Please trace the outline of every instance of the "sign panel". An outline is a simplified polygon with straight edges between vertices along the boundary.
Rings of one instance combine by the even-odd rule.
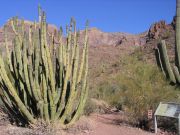
[[[161,102],[158,107],[155,113],[155,115],[160,116],[170,117],[175,118],[179,118],[180,110],[180,104],[174,103],[163,103]]]
[[[160,116],[169,117],[173,118],[177,118],[178,120],[178,135],[180,135],[180,104],[176,103],[163,103],[161,101],[158,107],[155,112],[154,117],[154,123],[155,129],[155,133],[157,133],[157,126],[158,128],[157,122],[157,118],[155,117]]]

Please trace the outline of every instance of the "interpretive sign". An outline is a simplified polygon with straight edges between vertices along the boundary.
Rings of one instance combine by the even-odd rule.
[[[154,116],[155,124],[155,133],[157,133],[157,116],[169,117],[178,119],[179,120],[178,123],[179,121],[178,125],[179,125],[178,127],[179,131],[179,135],[180,135],[180,104],[176,103],[170,103],[160,102],[159,106],[158,107],[155,112]]]

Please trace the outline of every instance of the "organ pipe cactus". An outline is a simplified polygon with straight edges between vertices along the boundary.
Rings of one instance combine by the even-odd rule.
[[[84,43],[82,47],[82,54],[80,58],[80,47],[78,41],[79,34],[76,31],[76,24],[74,19],[72,19],[69,27],[67,27],[67,35],[66,42],[63,42],[62,29],[60,29],[57,36],[52,35],[49,39],[47,29],[46,16],[44,12],[40,11],[41,15],[39,24],[35,24],[29,28],[29,32],[24,30],[24,23],[20,23],[20,21],[16,19],[11,20],[11,25],[16,37],[13,41],[14,48],[11,52],[11,54],[7,44],[7,35],[5,31],[5,40],[7,60],[2,56],[0,56],[0,74],[1,98],[7,108],[16,114],[20,115],[26,122],[35,124],[38,117],[49,123],[56,121],[59,121],[64,127],[72,124],[78,119],[82,112],[87,98],[88,90],[88,82],[87,78],[88,74],[88,46],[87,25],[85,31]],[[53,47],[53,51],[49,49]],[[15,112],[14,107],[17,111]]]
[[[162,41],[161,42],[158,46],[157,51],[156,49],[158,55],[157,59],[160,64],[160,66],[162,70],[165,74],[168,79],[174,84],[180,83],[180,72],[179,74],[180,68],[180,0],[176,0],[176,35],[175,33],[176,37],[176,65],[172,67],[171,66],[167,53],[166,44],[164,40]]]

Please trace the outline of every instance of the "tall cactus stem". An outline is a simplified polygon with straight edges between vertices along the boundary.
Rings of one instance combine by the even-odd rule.
[[[162,40],[160,46],[162,48],[160,48],[162,51],[162,56],[164,61],[165,67],[165,68],[167,71],[167,76],[170,80],[172,83],[176,83],[176,80],[173,72],[171,67],[167,53],[166,44],[164,40]]]
[[[177,81],[177,83],[179,83],[180,85],[180,76],[179,71],[177,66],[173,66],[173,70],[175,77]]]
[[[180,0],[176,0],[176,48],[177,54],[178,68],[180,71]]]

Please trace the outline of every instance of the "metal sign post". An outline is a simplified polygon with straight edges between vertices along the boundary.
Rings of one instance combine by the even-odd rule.
[[[180,135],[180,104],[176,103],[166,103],[160,102],[159,106],[158,107],[155,112],[154,117],[154,121],[155,133],[157,133],[157,126],[158,128],[157,120],[157,116],[161,116],[166,117],[174,118],[178,119],[178,134]]]
[[[158,117],[154,116],[154,122],[155,132],[157,135],[157,118]]]

